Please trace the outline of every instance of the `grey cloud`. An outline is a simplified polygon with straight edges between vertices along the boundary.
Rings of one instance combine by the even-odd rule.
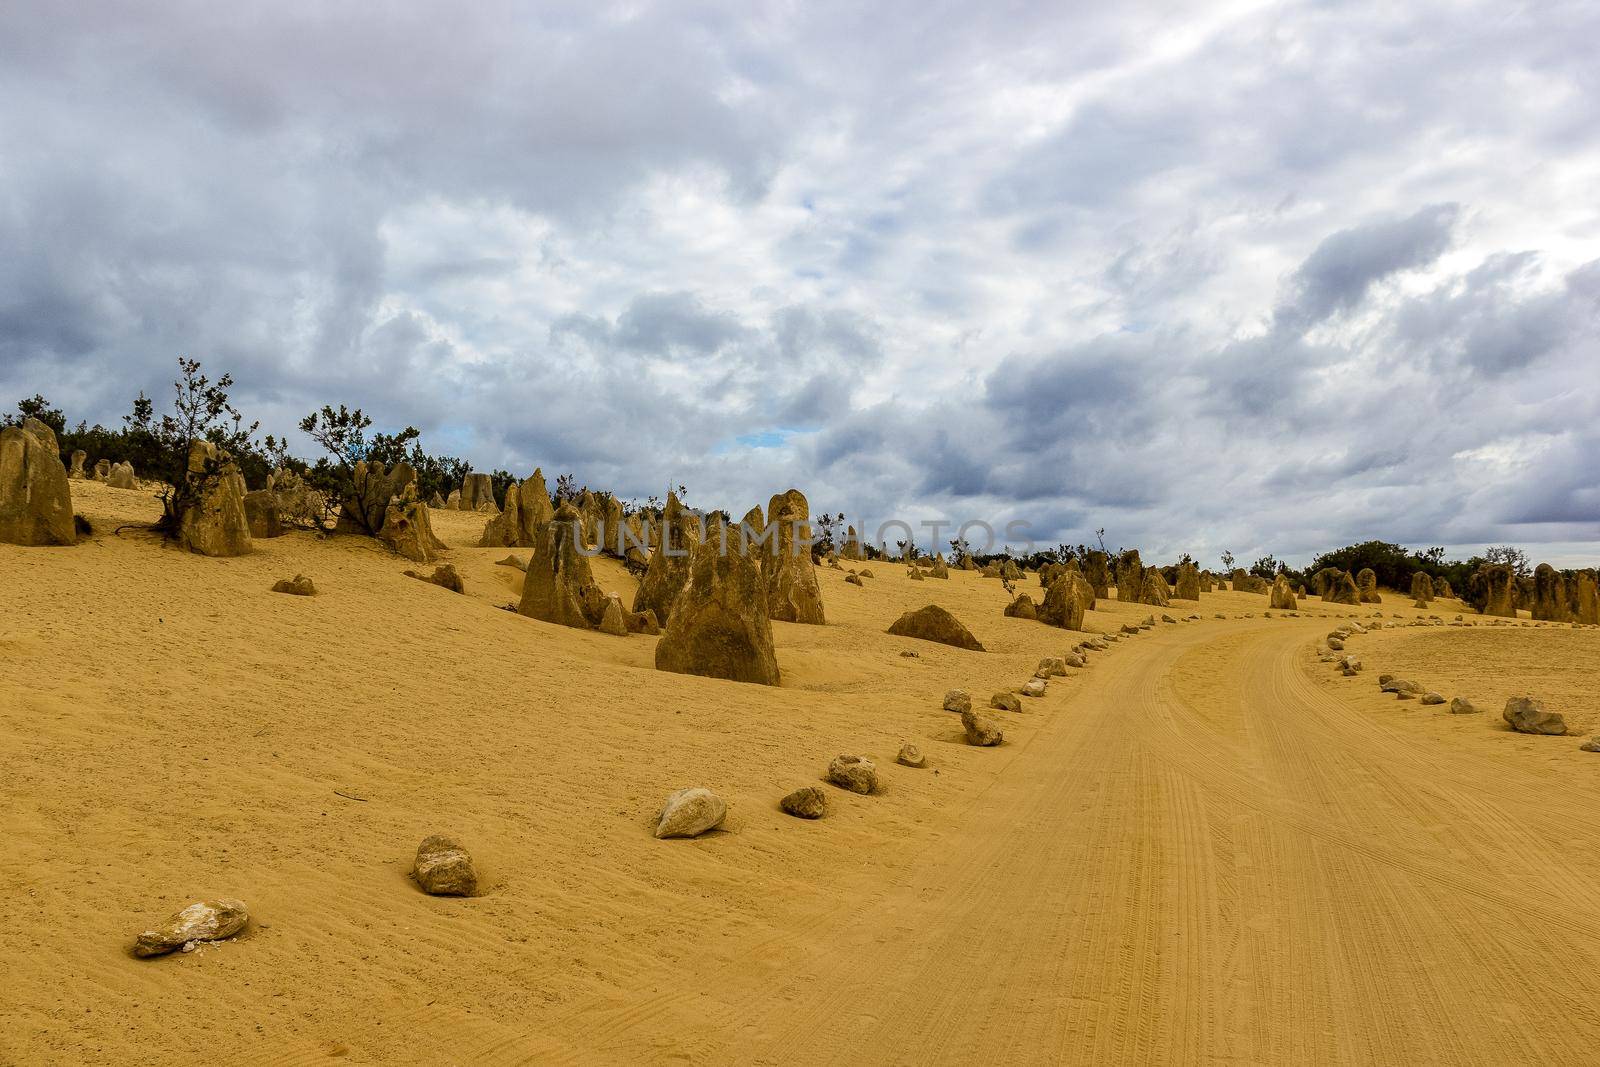
[[[1156,552],[1300,553],[1368,536],[1483,539],[1572,534],[1594,512],[1580,471],[1593,470],[1600,261],[1580,264],[1600,155],[1600,98],[1588,90],[1600,10],[1573,4],[1506,19],[1491,5],[1325,8],[1298,4],[1230,13],[938,3],[911,18],[868,7],[742,4],[490,4],[408,4],[384,15],[283,5],[0,7],[0,401],[41,390],[76,416],[113,422],[140,388],[164,398],[179,353],[236,375],[236,399],[278,433],[321,402],[360,404],[390,429],[408,423],[482,467],[562,470],[633,496],[685,479],[703,502],[761,503],[776,486],[801,485],[819,510],[1030,518],[1040,540],[1086,540],[1092,526]]]
[[[1374,283],[1394,273],[1429,265],[1447,249],[1459,210],[1456,204],[1442,204],[1426,207],[1403,219],[1377,222],[1343,230],[1324,239],[1289,280],[1287,294],[1274,313],[1276,321],[1288,329],[1304,330],[1333,314],[1353,308],[1363,300]]]

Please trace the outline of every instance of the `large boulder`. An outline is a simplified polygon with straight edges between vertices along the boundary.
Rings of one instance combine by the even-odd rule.
[[[1359,603],[1381,603],[1381,597],[1377,588],[1377,578],[1375,572],[1370,568],[1364,568],[1356,575]]]
[[[1188,600],[1198,600],[1200,595],[1200,576],[1198,566],[1191,561],[1186,561],[1178,565],[1176,586],[1174,595],[1177,599]]]
[[[772,620],[819,625],[825,624],[822,600],[810,549],[809,507],[805,496],[797,489],[771,497],[767,514],[771,543],[761,555],[761,566],[767,590],[768,615]]]
[[[108,479],[112,464],[108,459],[100,459],[94,467],[93,480],[104,482]]]
[[[674,492],[669,492],[667,501],[645,575],[640,582],[633,604],[634,612],[653,611],[657,619],[670,624],[673,605],[689,577],[693,552],[701,528],[696,517],[681,506]]]
[[[1138,603],[1143,592],[1143,575],[1144,569],[1137,549],[1130,549],[1123,552],[1118,558],[1116,564],[1117,601],[1128,603]]]
[[[1547,563],[1540,563],[1534,571],[1534,592],[1531,605],[1531,615],[1534,620],[1564,622],[1571,621],[1572,615],[1566,582],[1562,575]]]
[[[576,503],[576,507],[580,514],[583,540],[586,545],[598,545],[600,541],[600,525],[603,520],[604,511],[602,503],[596,494],[586,488],[581,493]]]
[[[1425,605],[1432,602],[1435,598],[1435,589],[1431,576],[1421,570],[1413,573],[1410,586],[1410,592],[1413,600]]]
[[[478,472],[465,474],[460,491],[459,509],[465,511],[496,511],[492,478],[489,474]]]
[[[632,571],[638,572],[648,569],[652,540],[651,527],[655,525],[653,518],[639,511],[635,511],[625,517],[620,542],[622,558]]]
[[[1343,573],[1339,568],[1325,567],[1312,576],[1310,587],[1311,592],[1321,598],[1326,599],[1330,585],[1336,584]]]
[[[429,512],[425,502],[416,499],[414,482],[407,484],[404,492],[387,506],[384,520],[377,537],[404,558],[423,563],[432,563],[447,546],[433,534]]]
[[[1576,572],[1569,583],[1569,595],[1573,621],[1584,624],[1593,625],[1600,624],[1600,583],[1594,570],[1585,569]]]
[[[107,487],[129,490],[137,489],[137,481],[132,463],[121,461],[112,465],[106,480]]]
[[[246,493],[243,498],[243,504],[251,537],[268,539],[280,536],[286,532],[280,513],[276,494],[270,488]]]
[[[514,483],[507,488],[503,508],[486,522],[478,543],[478,547],[519,547],[522,536],[522,528],[519,502],[520,498],[517,485]]]
[[[613,494],[608,492],[600,495],[600,501],[602,517],[598,529],[599,543],[604,553],[617,558],[623,558],[622,532],[625,528],[624,509],[620,500]]]
[[[29,416],[20,425],[0,428],[0,542],[28,546],[71,545],[77,542],[68,475],[60,456],[58,443],[52,427]]]
[[[86,452],[80,449],[73,452],[71,456],[71,464],[68,474],[70,480],[83,480],[88,476],[85,468]]]
[[[838,556],[841,560],[856,561],[864,561],[866,557],[862,541],[854,526],[848,526],[843,545],[839,548]]]
[[[390,503],[404,495],[409,487],[414,497],[416,477],[414,468],[407,462],[398,462],[390,470],[380,461],[363,461],[356,463],[350,486],[340,503],[340,513],[336,528],[340,532],[379,535],[388,516]]]
[[[1169,592],[1167,583],[1158,567],[1145,568],[1141,583],[1139,603],[1151,606],[1169,606]]]
[[[211,557],[230,557],[243,555],[252,551],[252,538],[244,504],[243,480],[230,455],[210,441],[197,439],[191,442],[186,476],[195,492],[194,498],[178,521],[180,542],[192,552]]]
[[[588,558],[580,545],[582,516],[570,502],[563,502],[537,544],[527,569],[518,611],[522,615],[543,621],[584,629],[594,628],[603,618],[606,598],[594,581]]]
[[[1562,714],[1547,711],[1541,702],[1531,697],[1515,697],[1507,700],[1503,713],[1504,720],[1517,732],[1550,735],[1565,735],[1567,730]]]
[[[1030,621],[1036,621],[1039,617],[1037,605],[1029,594],[1021,593],[1005,607],[1003,614],[1007,617],[1024,619]]]
[[[779,685],[780,677],[772,639],[765,580],[749,546],[719,523],[693,552],[688,580],[677,599],[656,648],[655,663],[658,670],[758,684]],[[759,507],[754,509],[742,520],[751,530],[763,526]]]
[[[1286,575],[1279,572],[1272,585],[1270,596],[1270,605],[1271,609],[1296,610],[1298,605],[1294,590]]]
[[[906,612],[888,628],[886,633],[940,643],[974,651],[984,651],[982,644],[947,610],[936,605],[929,605],[923,608]]]
[[[479,547],[534,547],[555,515],[541,469],[536,468],[532,475],[521,483],[508,486],[502,510],[487,523]]]
[[[1435,580],[1435,595],[1440,599],[1453,599],[1455,595],[1449,582],[1446,579],[1440,578]]]
[[[1360,591],[1354,579],[1348,571],[1339,571],[1336,578],[1329,578],[1322,598],[1325,602],[1352,605],[1357,605],[1360,601]]]
[[[1084,630],[1084,612],[1093,608],[1095,601],[1093,591],[1086,579],[1078,571],[1065,570],[1048,589],[1037,617],[1046,624],[1073,630]]]
[[[1108,598],[1111,585],[1111,574],[1107,554],[1100,550],[1090,550],[1086,556],[1083,569],[1084,577],[1089,583],[1096,598]]]
[[[1517,618],[1517,588],[1514,574],[1507,564],[1484,564],[1471,576],[1468,589],[1469,599],[1481,614],[1496,617]]]

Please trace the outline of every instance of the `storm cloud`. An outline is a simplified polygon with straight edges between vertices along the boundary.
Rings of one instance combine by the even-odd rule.
[[[72,416],[113,424],[140,390],[164,398],[179,354],[234,375],[239,405],[309,455],[293,425],[321,403],[350,403],[484,469],[566,471],[632,498],[687,482],[693,501],[739,512],[789,484],[852,518],[1026,520],[1039,543],[1106,538],[1160,555],[1290,557],[1368,537],[1457,546],[1515,540],[1569,563],[1600,556],[1600,204],[1600,100],[1589,42],[1600,37],[1600,11],[1580,4],[1511,10],[1484,4],[1230,6],[1187,17],[1100,5],[484,4],[462,5],[144,4],[109,2],[0,8],[0,403],[41,391]]]

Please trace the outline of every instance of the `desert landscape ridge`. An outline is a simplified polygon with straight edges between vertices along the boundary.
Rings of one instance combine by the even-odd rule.
[[[715,678],[739,644],[704,662],[710,677],[661,664],[658,637],[622,623],[644,576],[621,555],[576,555],[582,523],[522,558],[489,541],[499,513],[424,508],[436,574],[412,571],[395,543],[292,525],[223,559],[160,538],[151,488],[120,489],[85,476],[68,479],[83,538],[68,548],[2,546],[1,684],[12,880],[0,936],[10,974],[0,1036],[3,1062],[192,1061],[223,1045],[234,1062],[774,1063],[1148,1060],[1582,1062],[1595,1037],[1593,908],[1596,744],[1547,736],[1600,729],[1593,679],[1600,626],[1485,615],[1411,583],[1406,594],[1319,574],[1323,595],[1239,573],[1224,580],[1183,563],[1174,581],[1127,552],[1114,569],[1138,594],[1099,596],[1074,559],[1040,569],[1041,611],[1019,614],[1023,567],[787,559],[826,623],[766,622],[781,685]],[[734,552],[695,558],[668,618],[766,618],[763,563]],[[549,571],[556,622],[521,613],[540,567]],[[1534,592],[1552,602],[1560,575],[1541,567]]]

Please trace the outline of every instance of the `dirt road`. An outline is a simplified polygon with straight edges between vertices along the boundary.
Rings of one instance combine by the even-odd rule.
[[[1052,718],[909,881],[838,915],[834,922],[748,947],[739,960],[691,965],[615,1011],[575,1011],[554,1033],[578,1058],[745,1063],[1361,1063],[1593,1063],[1600,1033],[1600,793],[1550,784],[1511,764],[1409,737],[1357,712],[1312,680],[1306,646],[1323,624],[1256,620],[1164,628],[1098,659],[1088,682],[1044,713]]]

